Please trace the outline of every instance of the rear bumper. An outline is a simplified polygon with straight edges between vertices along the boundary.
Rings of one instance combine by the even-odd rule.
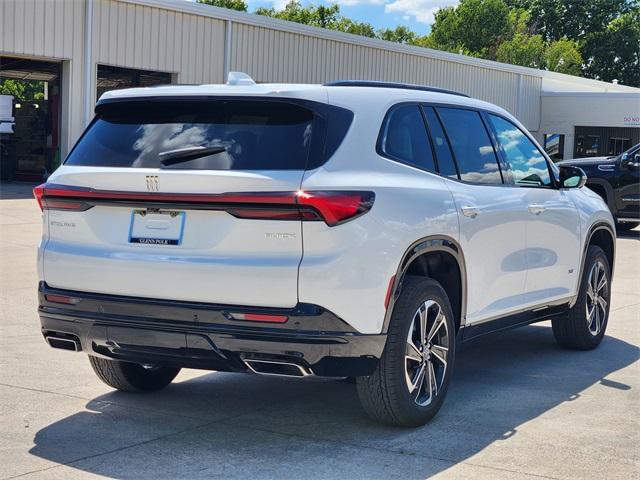
[[[360,334],[334,314],[316,305],[300,304],[290,309],[230,306],[188,302],[181,302],[109,295],[54,289],[41,282],[39,286],[39,311],[43,335],[77,340],[78,348],[87,353],[126,361],[225,371],[248,371],[246,360],[269,361],[292,363],[317,376],[337,377],[370,375],[375,369],[385,345],[386,334]],[[232,314],[246,312],[288,316],[287,323],[267,324],[233,319]],[[66,304],[50,301],[52,294],[72,298],[74,304]]]

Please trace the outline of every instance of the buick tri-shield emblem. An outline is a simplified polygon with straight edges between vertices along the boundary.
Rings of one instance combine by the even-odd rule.
[[[152,175],[150,176],[146,176],[146,185],[147,191],[152,192],[158,192],[159,190],[159,183],[158,176]]]

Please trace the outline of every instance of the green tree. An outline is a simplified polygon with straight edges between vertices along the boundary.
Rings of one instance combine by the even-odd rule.
[[[544,54],[546,67],[548,70],[571,75],[579,76],[581,73],[583,60],[576,42],[568,39],[561,39],[552,42],[548,45]]]
[[[566,38],[579,41],[591,33],[605,30],[610,22],[621,15],[634,9],[638,4],[637,0],[505,0],[509,7],[525,9],[530,13],[530,25],[534,32],[542,35],[545,40],[551,41]]]
[[[0,81],[0,94],[5,95],[10,95],[14,96],[16,100],[39,100],[44,99],[44,82],[41,81],[25,80],[4,79]]]
[[[317,6],[311,5],[304,8],[299,0],[291,0],[283,10],[278,11],[273,8],[259,8],[254,12],[257,14],[294,22],[324,28],[335,29],[340,22],[339,9],[339,5],[335,4],[328,6]]]
[[[501,62],[535,68],[544,68],[546,63],[545,58],[545,43],[541,35],[529,35],[525,33],[516,33],[513,38],[500,44],[497,50],[496,59]]]
[[[244,12],[247,12],[249,6],[242,0],[195,0],[199,3],[210,5],[223,8],[231,9]]]
[[[372,25],[368,23],[355,21],[345,17],[341,17],[339,21],[335,25],[335,30],[371,38],[377,37],[375,31]]]
[[[589,77],[609,81],[615,80],[626,85],[640,87],[640,8],[612,20],[604,31],[591,33],[586,36],[582,49],[582,54],[585,59],[584,74]]]
[[[457,52],[461,50],[476,53],[486,58],[495,59],[496,52],[499,45],[513,33],[509,15],[510,11],[503,0],[461,0],[457,7],[448,7],[438,10],[435,15],[435,19],[431,32],[432,41],[441,49]]]
[[[383,40],[406,44],[413,44],[416,38],[416,34],[405,26],[398,26],[394,29],[382,29],[377,31],[377,37]]]

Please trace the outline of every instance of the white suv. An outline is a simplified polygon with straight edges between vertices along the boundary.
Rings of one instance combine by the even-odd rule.
[[[182,367],[297,377],[354,377],[364,409],[377,421],[406,426],[422,425],[437,412],[446,394],[459,343],[495,331],[551,318],[555,337],[562,346],[581,349],[596,348],[604,334],[608,317],[615,243],[613,217],[600,197],[584,187],[585,175],[578,167],[557,168],[520,123],[502,108],[455,93],[433,88],[375,82],[339,82],[323,85],[257,84],[237,73],[227,85],[173,86],[106,92],[96,106],[96,116],[64,163],[35,194],[44,214],[44,232],[39,251],[39,306],[43,335],[52,347],[86,352],[97,375],[110,386],[124,391],[153,391],[167,386]]]

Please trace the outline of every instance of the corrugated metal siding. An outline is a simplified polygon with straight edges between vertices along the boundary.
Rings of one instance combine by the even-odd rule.
[[[98,63],[131,68],[177,73],[179,83],[219,83],[223,81],[225,21],[221,20],[145,6],[119,2],[114,0],[95,0],[94,4],[93,27],[93,61]]]
[[[82,49],[82,42],[75,42],[73,32],[77,30],[81,34],[84,21],[84,2],[73,0],[58,0],[54,1],[40,0],[1,0],[0,5],[0,51],[14,55],[23,55],[52,57],[60,59],[71,59],[77,51]]]
[[[268,82],[320,83],[341,79],[381,80],[423,84],[457,90],[501,106],[519,117],[528,128],[535,130],[539,122],[540,78],[509,72],[441,60],[413,54],[392,51],[249,25],[234,23],[232,38],[231,69],[248,73],[257,81]],[[522,76],[520,98],[518,98],[518,76]]]

